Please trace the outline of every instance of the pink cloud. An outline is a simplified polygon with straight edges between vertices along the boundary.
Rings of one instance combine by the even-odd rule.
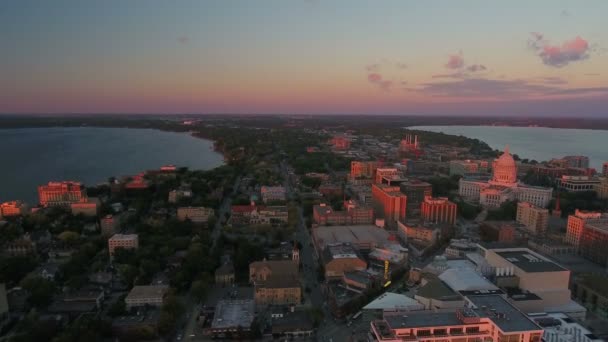
[[[459,69],[463,67],[464,65],[464,60],[462,54],[457,54],[459,55],[450,55],[448,61],[445,65],[446,68],[451,69]]]
[[[380,74],[376,73],[372,73],[368,75],[368,81],[373,83],[380,82],[382,80],[382,76]]]
[[[389,91],[393,84],[393,82],[389,80],[384,80],[382,76],[378,73],[372,73],[368,74],[368,81],[373,84],[378,86],[381,89],[385,91]]]
[[[546,40],[542,34],[534,32],[530,34],[534,37],[528,41],[528,46],[535,51],[545,65],[556,67],[562,67],[567,65],[572,62],[584,60],[589,58],[589,53],[590,47],[588,41],[578,36],[572,40],[566,41],[560,45],[552,45]]]

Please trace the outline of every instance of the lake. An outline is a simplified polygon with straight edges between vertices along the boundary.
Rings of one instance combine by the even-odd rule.
[[[534,159],[538,161],[543,161],[570,155],[582,155],[590,157],[590,166],[601,172],[602,163],[608,161],[608,131],[602,130],[566,129],[538,127],[515,127],[493,126],[414,126],[408,128],[464,136],[478,139],[485,142],[491,147],[495,149],[503,150],[506,144],[509,144],[511,153],[516,154],[522,158]]]
[[[185,166],[194,169],[211,169],[223,164],[223,156],[213,150],[213,141],[196,138],[186,133],[165,132],[151,129],[104,128],[81,127],[77,128],[48,128],[0,129],[0,145],[5,148],[1,158],[0,177],[0,201],[23,200],[33,205],[37,204],[37,186],[52,181],[70,180],[79,181],[89,186],[104,182],[111,176],[117,177],[136,174],[149,169],[157,169],[166,164],[173,164],[179,167]]]

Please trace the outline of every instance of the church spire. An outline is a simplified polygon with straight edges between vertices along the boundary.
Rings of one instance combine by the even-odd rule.
[[[505,155],[506,154],[510,154],[509,147],[509,146],[507,143],[504,150]]]

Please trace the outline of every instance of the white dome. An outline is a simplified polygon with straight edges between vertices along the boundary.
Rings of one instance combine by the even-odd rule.
[[[500,183],[517,183],[517,167],[514,159],[509,152],[509,147],[507,145],[503,154],[493,162],[493,181]]]

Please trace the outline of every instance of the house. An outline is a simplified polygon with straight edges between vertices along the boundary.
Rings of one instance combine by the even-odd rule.
[[[249,279],[251,283],[262,282],[267,280],[270,276],[293,277],[298,275],[298,264],[290,260],[275,260],[269,261],[263,260],[265,261],[257,261],[250,264]]]
[[[169,290],[169,286],[165,285],[149,285],[147,286],[135,286],[129,293],[125,299],[125,302],[128,309],[133,307],[148,306],[155,306],[160,307],[163,303],[166,296]]]
[[[226,286],[234,284],[235,278],[235,273],[233,264],[230,262],[226,262],[215,271],[215,283],[219,285]]]

